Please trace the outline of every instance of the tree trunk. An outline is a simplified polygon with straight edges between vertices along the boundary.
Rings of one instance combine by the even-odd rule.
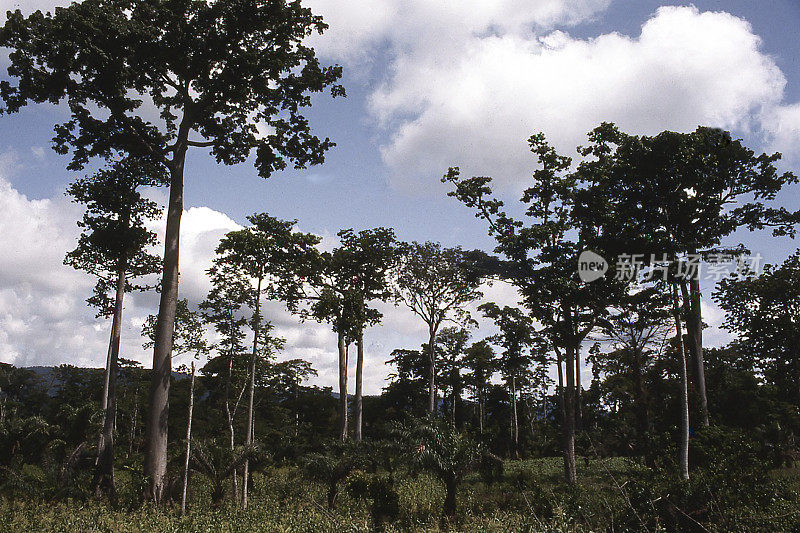
[[[574,372],[575,356],[575,348],[569,345],[566,349],[565,371],[566,369],[566,386],[563,390],[563,412],[564,416],[563,425],[563,447],[565,470],[565,478],[568,484],[576,484],[575,435],[575,376]]]
[[[114,430],[116,415],[116,385],[117,365],[120,345],[122,314],[126,280],[126,261],[124,257],[120,260],[117,277],[113,324],[112,329],[111,351],[106,370],[106,381],[108,385],[106,407],[104,415],[102,435],[98,452],[97,468],[95,475],[95,492],[97,496],[106,493],[113,502],[116,498],[116,494],[114,478]]]
[[[435,365],[435,349],[436,327],[429,327],[429,340],[428,344],[429,356],[429,374],[428,378],[429,384],[429,393],[428,412],[433,415],[436,411],[436,395],[435,374],[436,370]]]
[[[518,417],[516,393],[516,385],[515,376],[512,376],[511,383],[512,403],[513,437],[513,443],[514,449],[513,453],[515,459],[519,459],[519,436]]]
[[[348,437],[348,409],[347,386],[347,347],[344,332],[340,331],[338,335],[339,369],[339,390],[340,440],[345,441]]]
[[[701,422],[704,427],[710,426],[708,407],[704,366],[702,312],[701,311],[701,296],[699,278],[695,277],[690,280],[690,295],[693,325],[691,326],[693,331],[692,339],[695,347],[695,359],[697,379],[697,386],[700,403],[701,417]]]
[[[112,318],[112,324],[110,333],[104,379],[104,386],[101,401],[101,410],[104,414],[104,418],[108,407],[109,390],[111,378],[111,373],[110,371],[112,364],[111,362],[115,336],[116,335],[114,318]],[[95,460],[95,470],[98,466],[100,461],[100,452],[104,446],[103,441],[105,433],[102,427],[98,439],[98,454]]]
[[[114,320],[112,317],[112,326],[109,339],[107,354],[107,358],[105,370],[103,394],[101,400],[101,411],[105,412],[107,408],[110,383],[110,375],[108,370],[111,365],[112,354],[115,334],[114,329]],[[102,432],[100,437],[102,440]]]
[[[575,423],[576,431],[580,432],[583,430],[582,407],[582,394],[581,371],[581,350],[579,344],[575,353],[575,375],[576,379],[575,390]]]
[[[146,449],[144,465],[144,475],[149,480],[144,498],[154,500],[158,505],[166,499],[166,479],[169,395],[171,372],[171,355],[173,342],[174,324],[178,293],[180,223],[183,209],[183,176],[186,145],[177,149],[171,167],[170,193],[165,236],[165,247],[159,309],[155,331],[153,364],[146,425]],[[184,140],[188,136],[188,132],[182,124],[182,135]]]
[[[457,489],[457,485],[455,481],[449,480],[446,483],[446,495],[443,506],[443,516],[449,519],[456,516],[457,506],[457,501],[456,497]]]
[[[260,331],[260,302],[262,282],[262,278],[258,278],[255,300],[254,325],[253,324],[254,335],[252,355],[250,369],[248,408],[248,420],[245,443],[248,448],[252,445],[253,441],[254,405],[254,398],[255,376],[257,353],[258,339]],[[242,490],[242,507],[246,510],[248,503],[248,487],[249,465],[249,458],[245,460],[243,469]]]
[[[194,397],[195,375],[195,363],[191,362],[191,372],[190,389],[188,410],[187,419],[186,446],[184,467],[182,493],[181,500],[181,516],[185,516],[188,485],[189,466],[191,450],[191,439]]]
[[[689,440],[689,417],[688,394],[688,381],[686,359],[683,338],[679,299],[676,285],[674,283],[672,288],[673,304],[673,311],[676,329],[676,338],[677,348],[680,366],[681,382],[681,437],[679,453],[679,473],[682,479],[689,480],[689,474],[688,456]]]
[[[294,379],[294,393],[295,427],[294,436],[297,437],[299,436],[299,424],[300,417],[299,404],[299,390],[300,382],[297,370],[295,370]]]
[[[134,442],[136,437],[136,433],[138,422],[138,407],[139,391],[139,387],[138,382],[134,392],[134,406],[133,413],[131,417],[131,425],[128,456],[132,455],[134,447]]]
[[[458,390],[458,384],[459,378],[458,373],[458,369],[454,368],[452,372],[451,379],[452,383],[451,412],[451,423],[454,428],[456,425],[456,403],[458,398],[460,398],[460,390]]]
[[[228,351],[228,365],[224,391],[224,406],[228,428],[229,444],[232,453],[235,448],[235,429],[234,424],[235,412],[231,410],[230,403],[230,391],[232,379],[232,375],[234,355],[234,343],[231,339]],[[235,504],[238,500],[238,482],[237,469],[233,469],[231,480],[232,492],[231,497]],[[232,311],[228,309],[231,332],[234,329],[233,325],[234,319]]]
[[[363,367],[364,358],[363,335],[363,330],[359,330],[356,341],[357,351],[357,360],[355,380],[355,419],[354,440],[361,443],[362,437],[362,428],[363,410],[362,389]]]
[[[478,400],[479,406],[479,431],[480,435],[483,435],[484,427],[484,389],[482,386],[479,391],[479,396]]]
[[[646,392],[643,379],[643,373],[642,350],[637,346],[632,347],[633,363],[634,401],[635,414],[636,413],[639,453],[645,456],[646,461],[650,463],[649,443],[648,439],[649,421],[647,406]]]

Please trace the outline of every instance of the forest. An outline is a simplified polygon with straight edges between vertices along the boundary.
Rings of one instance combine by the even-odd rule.
[[[180,228],[185,188],[195,185],[185,167],[187,152],[208,151],[220,167],[251,163],[260,177],[322,164],[334,141],[316,136],[305,114],[320,97],[346,97],[340,65],[323,65],[306,39],[327,29],[325,21],[299,2],[228,0],[85,0],[46,14],[9,12],[0,41],[9,52],[8,81],[0,81],[0,122],[26,107],[60,102],[68,111],[66,122],[53,124],[53,148],[77,176],[65,194],[83,210],[78,241],[63,262],[97,280],[85,302],[111,328],[104,370],[61,365],[26,368],[0,362],[0,529],[8,531],[799,531],[800,516],[800,249],[774,265],[738,241],[749,231],[766,235],[763,246],[791,244],[800,223],[800,213],[775,200],[799,179],[781,168],[781,153],[758,153],[724,129],[702,126],[693,131],[635,135],[608,121],[595,125],[573,158],[558,151],[544,133],[530,132],[530,176],[517,200],[507,201],[493,177],[467,176],[456,166],[440,169],[448,201],[476,217],[495,246],[486,250],[401,239],[403,228],[341,229],[333,247],[301,224],[258,211],[220,240],[207,276],[212,288],[203,301],[187,300],[180,291]],[[318,371],[310,361],[284,356],[290,348],[265,311],[266,302],[282,304],[301,324],[322,323],[334,333],[338,382],[333,388],[310,384]],[[364,394],[364,366],[372,328],[382,323],[387,304],[408,310],[427,334],[418,345],[392,346],[387,384],[378,396]],[[126,296],[150,291],[160,300],[141,330],[153,366],[136,362],[120,348]],[[704,342],[709,302],[724,312],[722,327],[735,339],[723,347]],[[518,305],[487,301],[484,294],[493,283],[513,288]],[[167,191],[167,206],[154,202],[153,190]],[[153,228],[162,217],[167,221],[163,242]],[[492,324],[490,332],[476,326],[478,317]]]

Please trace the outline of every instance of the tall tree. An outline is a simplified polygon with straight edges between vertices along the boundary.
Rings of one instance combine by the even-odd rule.
[[[299,300],[304,280],[308,278],[308,270],[316,253],[314,247],[319,241],[318,237],[308,234],[291,231],[297,221],[283,221],[262,213],[247,217],[251,225],[244,229],[230,232],[222,239],[217,249],[217,262],[236,270],[254,285],[249,303],[252,313],[250,324],[253,333],[252,352],[248,373],[248,418],[245,445],[251,447],[253,440],[252,435],[256,364],[262,327],[261,304],[263,297],[286,301],[291,305]],[[248,457],[244,462],[242,494],[242,505],[246,509],[248,501],[248,475],[250,462]]]
[[[579,173],[591,185],[585,201],[587,213],[601,226],[606,241],[616,240],[619,253],[640,253],[645,257],[672,258],[697,255],[723,249],[723,240],[743,226],[751,230],[772,227],[776,235],[793,234],[793,224],[800,222],[800,211],[792,213],[783,208],[770,207],[769,203],[785,185],[798,182],[792,173],[779,173],[775,165],[782,155],[756,154],[724,130],[702,127],[691,133],[663,132],[655,136],[637,136],[625,134],[612,124],[604,123],[590,133],[588,146],[580,150],[585,159],[580,165]],[[709,424],[703,360],[700,271],[681,279],[679,285],[687,311],[688,347],[695,365],[695,375],[703,426]]]
[[[356,387],[355,440],[360,441],[362,437],[362,383],[364,354],[363,333],[365,328],[380,321],[382,313],[368,304],[375,301],[384,301],[391,297],[392,293],[388,284],[388,277],[397,255],[393,230],[382,228],[376,228],[355,233],[351,228],[337,233],[341,243],[333,251],[320,253],[316,273],[310,280],[310,291],[306,298],[312,303],[306,313],[317,320],[329,322],[337,334],[339,369],[340,436],[341,440],[347,439],[349,426],[348,415],[347,373],[349,345],[355,341],[357,352]]]
[[[186,353],[191,354],[193,359],[190,364],[190,378],[189,395],[183,478],[180,508],[181,515],[185,515],[189,476],[189,465],[192,451],[191,447],[195,381],[196,377],[196,362],[209,355],[211,347],[205,338],[205,330],[203,318],[200,312],[191,310],[187,299],[182,299],[177,302],[172,352],[174,356]],[[142,333],[147,340],[144,344],[145,349],[152,348],[155,338],[157,316],[151,314],[144,323]],[[183,365],[178,369],[186,372],[187,366]]]
[[[421,243],[413,242],[402,247],[396,279],[395,293],[397,300],[401,302],[424,321],[428,328],[428,412],[434,414],[436,409],[436,358],[435,354],[436,336],[442,324],[446,322],[460,323],[469,322],[469,314],[464,307],[483,295],[478,289],[482,280],[477,270],[461,248],[444,248],[440,244],[431,242]]]
[[[112,321],[102,400],[104,415],[103,428],[99,439],[95,491],[99,495],[106,492],[113,500],[116,494],[114,480],[114,428],[116,417],[116,383],[122,323],[124,293],[135,289],[142,290],[147,287],[134,285],[133,281],[137,278],[158,272],[158,258],[147,251],[156,241],[156,235],[144,225],[161,214],[157,204],[143,197],[140,191],[141,187],[162,185],[164,178],[163,173],[142,161],[127,158],[121,160],[91,176],[76,180],[66,192],[75,201],[86,205],[86,212],[78,225],[83,228],[76,249],[66,254],[65,263],[94,275],[99,279],[88,302],[98,309],[98,316],[112,316]]]
[[[482,340],[474,343],[466,349],[463,359],[464,365],[469,371],[465,374],[465,383],[473,389],[478,409],[479,434],[483,435],[484,431],[485,408],[487,391],[490,385],[491,379],[497,368],[497,364],[494,351],[490,343],[486,340]]]
[[[511,408],[511,428],[513,448],[512,453],[515,458],[519,458],[519,422],[517,404],[517,392],[520,384],[527,382],[530,376],[530,367],[532,363],[531,348],[538,339],[532,321],[529,316],[517,308],[507,306],[500,308],[497,304],[489,302],[480,306],[479,309],[487,318],[492,319],[500,332],[490,337],[491,341],[502,348],[503,352],[498,362],[498,366],[508,385]]]
[[[6,112],[15,112],[29,102],[68,102],[71,119],[55,127],[55,149],[62,154],[72,151],[71,169],[80,169],[93,157],[106,157],[115,152],[149,157],[169,170],[170,187],[161,293],[147,425],[146,475],[150,481],[147,496],[161,502],[165,487],[171,340],[177,301],[180,221],[182,215],[185,159],[189,147],[208,148],[219,163],[230,164],[245,162],[254,151],[257,172],[264,178],[292,163],[297,169],[320,163],[333,142],[315,137],[303,112],[311,103],[311,95],[330,86],[333,96],[345,94],[338,82],[341,68],[322,66],[305,39],[311,34],[324,32],[326,24],[298,1],[191,0],[172,2],[153,0],[85,0],[47,14],[37,12],[25,18],[19,10],[10,14],[0,33],[0,47],[11,48],[9,72],[17,84],[3,81],[0,90]],[[158,112],[143,111],[142,102],[148,100]]]
[[[580,347],[599,319],[605,313],[607,301],[616,288],[612,280],[605,279],[586,284],[579,279],[576,267],[580,253],[596,243],[592,222],[576,216],[576,206],[580,205],[582,184],[581,177],[570,171],[572,159],[558,154],[546,141],[543,133],[529,137],[530,149],[536,157],[540,168],[533,172],[533,184],[524,191],[521,200],[525,208],[523,220],[514,219],[505,212],[503,202],[492,196],[491,177],[462,178],[458,168],[451,168],[442,180],[455,186],[449,194],[476,211],[476,216],[488,222],[490,234],[498,244],[495,250],[506,258],[499,273],[518,289],[530,317],[541,324],[556,353],[563,414],[563,449],[566,480],[572,484],[576,479],[575,452],[576,406],[580,397],[577,391]]]
[[[353,300],[353,330],[357,353],[354,400],[355,404],[354,439],[357,443],[362,440],[363,410],[364,331],[366,327],[376,324],[382,319],[382,313],[370,305],[373,301],[387,301],[392,295],[389,283],[389,275],[397,257],[394,233],[391,229],[378,228],[356,232],[352,230],[343,230],[338,233],[341,244],[332,254],[339,270],[337,285],[347,291]]]
[[[241,365],[245,350],[244,340],[246,335],[244,329],[248,321],[243,308],[253,301],[253,288],[245,273],[232,264],[217,256],[208,272],[211,278],[212,288],[207,297],[200,305],[205,320],[214,326],[221,339],[217,346],[218,356],[211,360],[203,369],[204,374],[216,374],[222,381],[221,395],[227,424],[229,446],[233,452],[235,445],[235,419],[246,385],[243,378]],[[235,471],[231,477],[233,486],[233,498],[237,499],[238,489],[238,479]]]
[[[463,366],[463,358],[471,333],[465,328],[449,327],[441,330],[436,339],[438,358],[440,362],[439,370],[440,381],[444,399],[449,395],[448,405],[451,425],[455,426],[457,421],[457,408],[461,400],[463,381],[460,370]]]
[[[671,284],[672,292],[673,314],[676,332],[675,340],[680,372],[681,420],[679,455],[679,474],[682,479],[689,480],[689,446],[690,430],[687,363],[684,342],[682,321],[681,314],[681,305],[677,287],[679,282],[676,279]]]

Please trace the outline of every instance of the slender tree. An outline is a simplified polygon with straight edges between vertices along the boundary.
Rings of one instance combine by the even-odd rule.
[[[468,371],[465,375],[465,381],[473,389],[478,411],[479,434],[483,435],[485,414],[486,394],[490,384],[491,379],[497,367],[494,350],[488,341],[484,340],[474,343],[466,349],[463,360],[464,364]]]
[[[212,288],[207,297],[200,305],[205,321],[213,325],[221,339],[217,346],[218,356],[210,361],[203,370],[207,374],[215,373],[222,378],[222,401],[227,424],[229,445],[232,452],[235,447],[235,419],[246,385],[242,379],[241,360],[245,350],[244,342],[247,319],[244,313],[244,307],[253,300],[253,288],[245,274],[230,263],[217,256],[209,273],[212,283]],[[230,477],[233,487],[232,497],[236,500],[238,492],[238,478],[235,470]]]
[[[393,230],[378,228],[356,233],[350,229],[339,231],[340,245],[332,251],[321,253],[318,257],[316,272],[309,281],[310,291],[305,298],[311,303],[305,314],[318,320],[330,323],[337,334],[339,373],[340,437],[344,441],[348,436],[349,421],[348,412],[347,371],[349,345],[355,341],[357,351],[355,440],[360,441],[362,436],[362,382],[364,353],[363,336],[365,327],[378,323],[383,314],[368,304],[374,301],[385,301],[392,296],[387,278],[397,255]]]
[[[77,248],[66,255],[65,263],[95,275],[98,279],[88,303],[98,308],[98,316],[112,316],[111,331],[106,365],[102,405],[104,416],[103,428],[99,439],[95,489],[97,495],[105,493],[114,500],[116,494],[114,482],[114,428],[116,417],[116,382],[122,324],[124,293],[133,290],[143,290],[148,287],[134,284],[135,279],[158,272],[158,258],[148,252],[148,248],[156,242],[155,234],[144,225],[161,214],[157,204],[143,197],[140,191],[141,187],[163,185],[163,173],[142,161],[130,159],[121,160],[91,176],[75,181],[66,192],[75,201],[86,205],[87,210],[79,224],[83,231],[79,238]]]
[[[356,233],[351,230],[342,230],[338,235],[342,245],[333,253],[341,271],[336,282],[353,296],[358,307],[354,309],[353,323],[357,353],[354,400],[355,404],[354,439],[357,443],[362,440],[363,408],[364,331],[366,327],[377,324],[382,319],[382,313],[370,305],[373,301],[387,301],[392,295],[389,283],[389,276],[396,259],[397,252],[393,230],[384,228],[377,228]]]
[[[189,467],[191,455],[191,446],[192,428],[194,401],[194,394],[196,370],[194,361],[192,361],[190,367],[190,377],[189,400],[187,415],[187,426],[185,448],[185,455],[183,475],[180,510],[181,516],[184,516],[186,512],[186,506],[189,478]]]
[[[461,374],[464,354],[470,337],[470,332],[466,328],[449,327],[442,329],[437,337],[437,357],[440,362],[439,369],[439,380],[445,399],[449,391],[449,415],[451,424],[455,427],[457,420],[457,407],[461,400],[463,381]]]
[[[428,413],[433,414],[436,410],[436,358],[435,353],[436,337],[440,327],[444,322],[468,323],[470,319],[465,306],[479,298],[483,294],[478,290],[482,279],[462,248],[444,248],[440,244],[431,242],[423,243],[415,242],[402,247],[396,279],[395,294],[396,298],[424,321],[428,329]]]
[[[528,382],[530,375],[530,367],[533,361],[532,352],[532,347],[538,340],[533,323],[529,316],[519,309],[507,306],[500,308],[496,303],[487,303],[480,306],[479,310],[488,318],[492,320],[499,329],[499,333],[490,337],[491,341],[502,348],[503,352],[498,363],[498,367],[506,380],[509,390],[511,409],[511,427],[513,447],[513,456],[519,459],[519,422],[517,404],[517,393],[520,385]]]
[[[252,435],[256,364],[262,327],[261,304],[263,297],[282,300],[292,304],[300,298],[303,281],[308,278],[307,270],[315,253],[314,246],[320,241],[316,236],[292,231],[296,221],[284,221],[271,217],[264,212],[247,217],[252,226],[239,230],[230,232],[222,239],[217,249],[217,262],[237,271],[253,285],[249,306],[252,312],[250,326],[253,332],[252,352],[248,372],[248,418],[245,445],[251,447],[253,440]],[[242,507],[247,508],[249,459],[245,459],[242,492]]]
[[[169,170],[170,187],[160,305],[148,415],[145,475],[151,480],[146,496],[160,502],[164,496],[166,464],[171,340],[178,297],[178,270],[180,219],[183,212],[184,161],[189,147],[208,148],[219,163],[232,164],[246,161],[253,152],[258,173],[265,178],[291,164],[298,168],[320,163],[333,142],[315,137],[302,111],[311,104],[311,94],[330,88],[333,96],[345,94],[337,83],[342,69],[322,66],[305,40],[311,33],[325,31],[326,24],[298,1],[261,2],[233,0],[165,2],[150,0],[85,0],[47,14],[37,12],[25,18],[19,10],[11,13],[0,33],[0,47],[11,48],[9,72],[16,84],[3,80],[0,89],[6,112],[15,112],[30,102],[67,102],[72,117],[56,127],[55,148],[60,153],[72,152],[71,169],[81,169],[93,156],[105,157],[115,152],[149,157]],[[150,101],[158,112],[142,111],[142,100]]]
[[[679,298],[677,286],[677,281],[671,284],[672,290],[673,314],[676,332],[675,340],[680,372],[681,421],[679,453],[679,474],[682,479],[689,480],[689,436],[690,430],[689,409],[687,364],[683,336],[683,329],[681,315],[681,304]]]
[[[601,373],[607,376],[621,376],[625,378],[632,398],[638,441],[638,451],[651,461],[649,444],[650,422],[648,392],[645,383],[645,373],[652,364],[655,357],[662,349],[669,327],[669,318],[671,314],[671,296],[658,286],[648,286],[624,296],[616,303],[610,315],[601,324],[601,330],[605,340],[609,341],[612,351],[605,353],[597,352],[591,356],[593,372],[597,375]]]

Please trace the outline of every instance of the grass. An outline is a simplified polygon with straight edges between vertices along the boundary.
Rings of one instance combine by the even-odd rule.
[[[335,511],[325,508],[325,491],[321,485],[304,480],[295,467],[280,467],[255,475],[251,504],[246,511],[228,504],[217,509],[211,508],[207,490],[198,476],[194,480],[188,515],[181,518],[175,508],[135,507],[136,485],[124,471],[119,474],[120,504],[116,509],[97,501],[38,501],[34,498],[0,501],[0,531],[108,532],[119,533],[150,531],[168,532],[257,531],[284,532],[371,532],[368,508],[364,501],[351,499],[344,490],[340,493]],[[476,474],[468,477],[458,495],[459,517],[457,522],[446,526],[452,530],[469,532],[490,531],[572,532],[596,530],[618,530],[613,523],[614,517],[624,516],[628,507],[625,483],[639,477],[643,467],[622,457],[579,463],[579,486],[572,490],[562,482],[562,464],[559,457],[511,462],[507,462],[505,480],[488,485]],[[399,477],[397,483],[401,513],[386,531],[437,531],[444,492],[440,484],[425,474],[415,477]],[[797,481],[797,475],[781,473],[782,477]]]

